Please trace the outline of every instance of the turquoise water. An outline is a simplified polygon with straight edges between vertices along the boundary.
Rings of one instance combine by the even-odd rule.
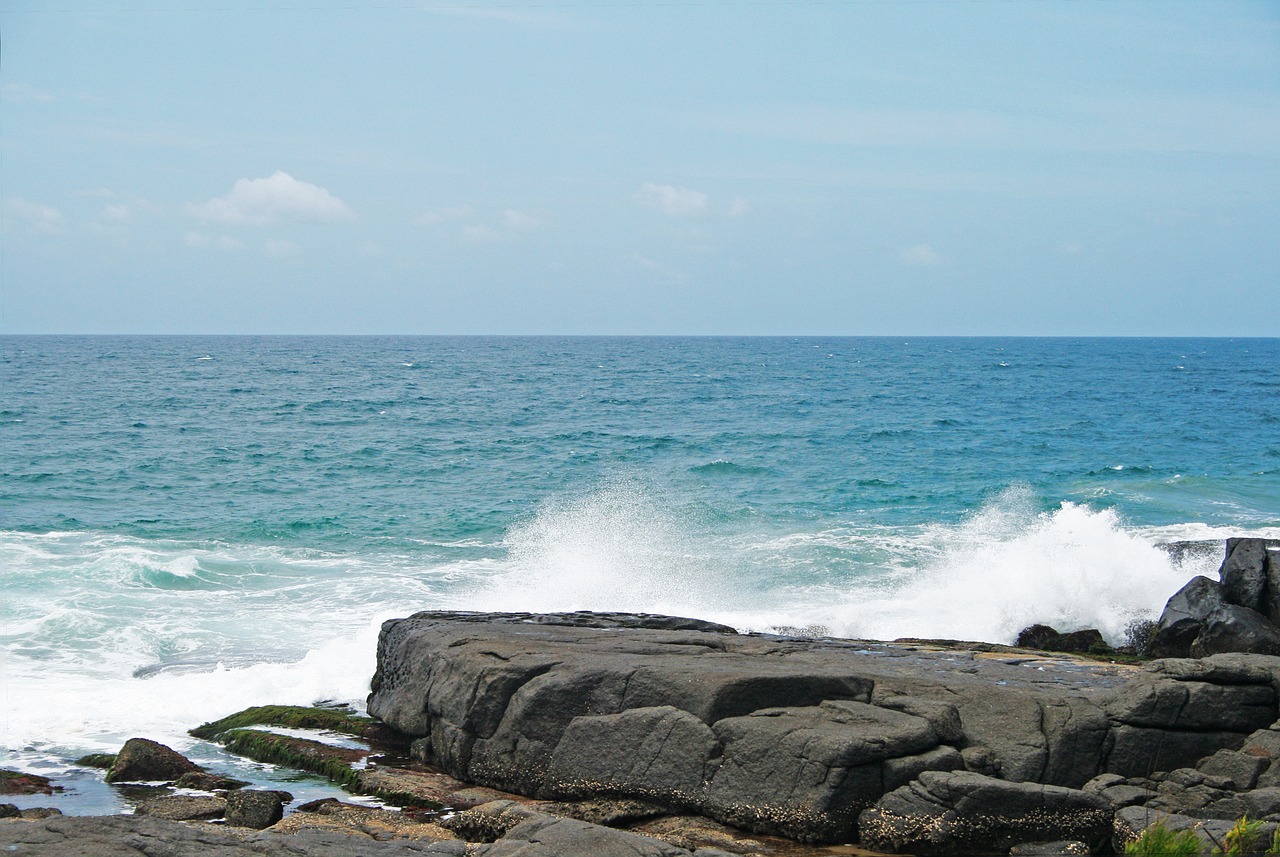
[[[423,609],[626,609],[698,615],[749,630],[800,628],[850,637],[944,636],[1007,642],[1030,622],[1097,627],[1118,642],[1128,621],[1152,614],[1206,559],[1173,562],[1156,543],[1251,533],[1280,537],[1280,339],[1180,339],[15,337],[0,337],[0,620],[6,710],[0,743],[18,765],[50,765],[142,733],[183,746],[185,728],[250,704],[363,698],[379,621]]]

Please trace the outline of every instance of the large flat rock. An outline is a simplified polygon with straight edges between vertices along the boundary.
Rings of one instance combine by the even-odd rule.
[[[858,813],[923,771],[960,769],[968,757],[1003,779],[1078,787],[1105,768],[1114,726],[1106,701],[1137,672],[1117,665],[998,652],[974,652],[938,646],[794,639],[768,635],[741,635],[685,620],[629,622],[613,613],[597,623],[591,614],[480,614],[429,612],[384,624],[369,712],[415,740],[415,755],[461,779],[536,797],[557,798],[604,794],[654,801],[763,833],[778,833],[805,841],[849,841],[855,837]]]

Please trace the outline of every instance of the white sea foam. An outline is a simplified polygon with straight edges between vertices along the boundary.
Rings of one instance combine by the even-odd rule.
[[[1155,617],[1169,596],[1196,573],[1213,574],[1217,560],[1199,555],[1176,559],[1156,546],[1159,542],[1190,538],[1216,539],[1241,533],[1192,525],[1151,531],[1126,526],[1116,513],[1067,502],[1047,513],[1029,489],[1011,487],[960,524],[899,528],[847,526],[815,533],[786,534],[729,549],[724,541],[699,533],[639,486],[623,482],[572,500],[547,505],[533,520],[509,533],[510,561],[463,603],[472,609],[548,611],[581,609],[661,612],[715,619],[748,631],[785,627],[821,627],[838,636],[890,639],[907,636],[1012,642],[1020,629],[1038,622],[1069,630],[1094,626],[1113,643],[1124,642],[1127,626],[1135,620]]]

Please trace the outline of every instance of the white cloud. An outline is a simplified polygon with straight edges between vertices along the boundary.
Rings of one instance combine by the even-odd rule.
[[[384,252],[381,246],[372,240],[366,240],[359,246],[358,251],[362,257],[377,258],[383,256]]]
[[[912,247],[904,249],[900,252],[900,257],[903,264],[913,267],[932,267],[941,263],[943,258],[940,254],[927,244],[919,244]]]
[[[301,251],[297,244],[287,239],[266,239],[264,243],[265,251],[269,257],[280,259],[293,257],[298,255]]]
[[[517,230],[529,230],[538,227],[542,222],[541,218],[532,214],[509,208],[503,211],[502,218],[505,225],[509,228]]]
[[[306,220],[324,222],[332,222],[351,219],[355,214],[344,202],[322,187],[296,179],[281,170],[266,178],[238,180],[227,195],[213,198],[203,203],[187,205],[187,213],[203,220],[230,225],[245,225],[258,226],[272,224],[285,220]]]
[[[1083,249],[1080,244],[1073,242],[1062,242],[1055,246],[1054,250],[1057,254],[1067,256],[1077,256],[1081,254]]]
[[[670,216],[687,216],[699,214],[707,208],[708,198],[706,194],[683,187],[646,182],[635,195],[634,199],[642,205],[662,212]]]
[[[183,244],[192,247],[209,247],[225,251],[239,250],[242,246],[242,242],[232,237],[224,235],[213,235],[189,230],[183,237]]]
[[[128,206],[123,204],[108,204],[104,206],[101,216],[104,220],[119,222],[127,221],[130,217],[130,210]]]
[[[53,207],[29,201],[20,197],[7,197],[0,206],[0,222],[6,230],[15,229],[37,234],[57,234],[63,232],[63,218],[61,213]]]
[[[745,215],[751,211],[750,206],[745,198],[739,196],[733,198],[725,214],[730,217],[740,217]]]
[[[450,221],[463,220],[468,220],[474,217],[476,213],[474,208],[469,205],[457,206],[459,207],[443,208],[428,211],[416,218],[413,222],[419,225],[436,225]]]

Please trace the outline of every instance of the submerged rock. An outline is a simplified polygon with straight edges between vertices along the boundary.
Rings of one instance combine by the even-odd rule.
[[[49,779],[43,776],[5,769],[0,769],[0,795],[25,795],[42,794],[51,795],[53,791],[61,789],[52,785]]]

